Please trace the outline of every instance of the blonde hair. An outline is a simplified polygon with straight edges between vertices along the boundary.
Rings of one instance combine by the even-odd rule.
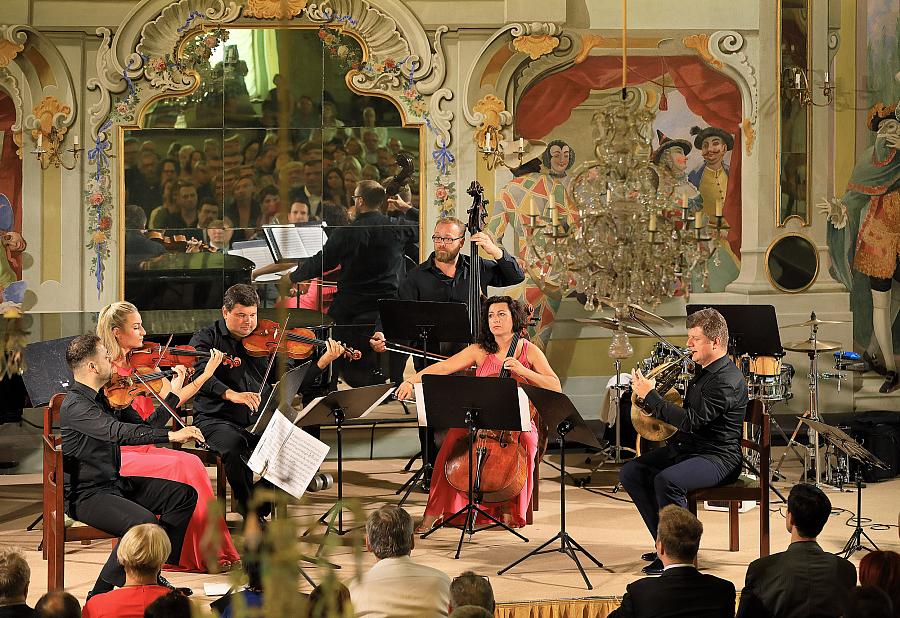
[[[135,526],[128,530],[122,538],[117,548],[117,560],[126,570],[142,576],[151,576],[157,574],[171,553],[172,549],[170,540],[164,530],[157,524],[148,523]]]
[[[117,301],[103,308],[99,314],[96,332],[102,343],[109,353],[110,357],[113,361],[120,359],[124,356],[123,351],[117,340],[113,331],[114,328],[123,328],[126,322],[126,318],[133,313],[138,313],[137,307],[131,303],[126,301]]]

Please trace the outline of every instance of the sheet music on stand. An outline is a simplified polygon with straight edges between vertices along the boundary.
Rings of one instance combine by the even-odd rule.
[[[520,421],[520,431],[531,431],[531,423],[529,399],[526,393],[521,387],[517,387],[517,392]],[[414,391],[418,422],[420,427],[428,427],[427,415],[424,402],[425,401],[423,386],[421,382],[413,385]]]
[[[293,424],[280,410],[276,410],[252,454],[248,461],[248,467],[256,473],[295,498],[300,499],[325,459],[330,447]]]
[[[233,243],[232,248],[229,253],[233,255],[238,255],[253,262],[255,270],[275,263],[274,255],[267,241],[261,239],[259,240],[240,241]],[[258,283],[277,282],[286,273],[292,272],[298,267],[295,265],[286,268],[282,271],[258,276],[253,281]]]
[[[310,258],[322,250],[326,237],[324,230],[324,223],[315,223],[307,225],[268,225],[263,227],[266,240],[276,261]]]
[[[292,421],[295,425],[301,423],[320,402],[324,400],[328,396],[319,396],[310,401],[304,408],[297,412]],[[364,418],[369,414],[394,392],[395,388],[390,388],[380,395],[377,400],[368,407],[358,418]],[[311,423],[304,423],[300,426],[303,426]],[[368,387],[360,387],[364,389]]]

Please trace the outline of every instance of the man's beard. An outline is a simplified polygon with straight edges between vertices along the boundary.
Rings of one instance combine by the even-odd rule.
[[[449,251],[441,249],[435,250],[435,260],[444,263],[454,263],[459,255],[461,248],[454,251]]]

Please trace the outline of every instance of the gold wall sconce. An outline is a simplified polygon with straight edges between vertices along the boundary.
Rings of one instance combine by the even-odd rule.
[[[73,145],[67,149],[63,149],[62,144],[65,134],[56,127],[52,125],[47,134],[38,128],[36,147],[32,152],[37,158],[43,171],[47,169],[52,165],[57,168],[63,167],[68,170],[75,170],[80,154],[84,149],[79,145],[79,138],[76,134],[73,139]],[[62,157],[64,152],[71,152],[72,160],[71,165],[66,164]]]
[[[819,86],[826,102],[820,103],[814,102],[814,89],[809,80],[807,72],[801,67],[790,66],[784,68],[782,72],[782,89],[784,96],[788,99],[795,100],[806,106],[826,107],[833,104],[834,96],[834,88],[829,79],[829,72],[825,70],[823,83]]]

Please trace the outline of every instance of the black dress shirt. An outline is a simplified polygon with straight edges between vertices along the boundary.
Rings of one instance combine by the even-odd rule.
[[[360,213],[349,226],[335,229],[328,238],[321,252],[301,264],[291,275],[291,280],[297,282],[320,276],[340,265],[341,273],[337,289],[329,314],[340,323],[364,313],[377,311],[377,300],[384,298],[396,298],[403,269],[404,249],[408,244],[416,242],[418,235],[418,224],[411,219],[390,218],[377,211]]]
[[[650,391],[645,399],[646,407],[657,417],[679,429],[678,433],[669,441],[680,455],[698,455],[710,460],[724,473],[729,473],[741,464],[741,444],[742,426],[748,402],[747,386],[742,373],[726,355],[704,368],[700,368],[689,383],[683,408],[665,401],[655,389]]]
[[[65,498],[69,501],[101,491],[115,492],[121,464],[120,445],[142,445],[168,442],[168,430],[166,426],[169,416],[160,405],[146,421],[131,407],[117,410],[109,406],[104,395],[83,384],[76,382],[68,391],[61,407],[60,418],[64,472]],[[174,408],[178,405],[179,398],[171,392],[165,402]]]
[[[460,302],[468,305],[471,265],[470,255],[459,254],[455,273],[453,277],[449,277],[436,266],[433,251],[428,259],[407,273],[400,285],[398,295],[400,299],[440,302]],[[499,260],[480,259],[481,283],[482,293],[487,294],[487,286],[504,287],[518,284],[524,280],[525,274],[515,258],[503,248],[503,254]],[[380,316],[375,331],[381,331]]]
[[[31,618],[37,615],[35,610],[23,603],[15,604],[0,606],[0,618]]]
[[[260,392],[260,386],[269,361],[268,357],[255,357],[247,353],[240,339],[235,338],[227,328],[223,317],[213,324],[200,330],[193,335],[190,344],[199,351],[207,352],[214,348],[230,356],[241,359],[240,365],[235,368],[222,363],[214,373],[201,387],[193,399],[193,412],[199,424],[211,419],[224,420],[245,427],[253,423],[252,412],[246,405],[234,403],[223,399],[224,393],[229,389],[238,392]],[[315,380],[322,372],[314,361],[305,374],[303,382],[304,386]],[[274,367],[266,381],[272,385],[279,380]],[[202,372],[207,361],[203,358],[195,366],[196,372]],[[268,397],[269,391],[268,386],[262,393],[263,402]]]

